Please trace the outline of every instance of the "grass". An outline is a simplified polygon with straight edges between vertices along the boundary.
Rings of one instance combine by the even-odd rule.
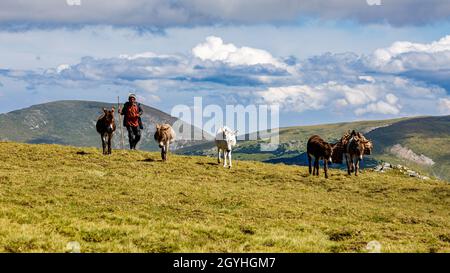
[[[450,184],[437,180],[423,181],[396,173],[386,174],[364,171],[359,178],[349,177],[341,170],[331,170],[331,179],[309,177],[305,167],[267,164],[249,161],[234,161],[233,169],[226,169],[216,163],[216,159],[208,157],[169,155],[169,162],[161,162],[159,153],[114,150],[112,156],[104,156],[96,148],[81,148],[53,145],[35,145],[0,142],[1,161],[0,168],[0,252],[64,252],[68,241],[80,242],[82,252],[364,252],[368,241],[376,240],[381,243],[383,252],[450,252]]]

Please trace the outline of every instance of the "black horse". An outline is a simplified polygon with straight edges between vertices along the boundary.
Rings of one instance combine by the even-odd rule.
[[[96,125],[96,129],[97,131],[101,136],[103,150],[103,154],[106,155],[107,154],[111,154],[111,142],[113,134],[116,129],[115,121],[114,120],[114,115],[115,109],[113,106],[111,110],[107,110],[106,108],[102,108],[104,113],[98,118]]]

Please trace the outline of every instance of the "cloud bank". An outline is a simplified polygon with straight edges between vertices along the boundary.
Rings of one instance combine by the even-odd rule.
[[[436,0],[423,1],[419,0],[382,0],[382,5],[368,5],[366,0],[251,0],[244,1],[236,0],[218,0],[214,1],[206,0],[176,0],[172,1],[158,0],[134,0],[130,1],[112,0],[81,1],[81,5],[68,5],[66,0],[42,0],[38,1],[30,0],[1,0],[0,5],[0,23],[5,27],[11,27],[25,25],[37,27],[56,27],[64,25],[76,25],[95,24],[147,28],[162,28],[174,26],[183,26],[225,24],[295,23],[304,18],[317,18],[327,20],[352,20],[362,24],[377,23],[388,23],[395,26],[414,25],[420,25],[448,21],[450,17],[450,5],[448,1]],[[409,12],[412,8],[422,12]]]
[[[324,117],[340,115],[344,118],[383,118],[412,115],[437,114],[450,114],[450,97],[445,87],[436,83],[435,73],[445,71],[448,65],[442,62],[438,57],[447,53],[447,37],[429,44],[417,44],[406,42],[398,42],[386,48],[379,49],[368,55],[359,55],[351,53],[335,54],[328,53],[303,60],[286,57],[276,57],[266,50],[262,49],[236,45],[215,36],[210,36],[193,47],[190,54],[159,54],[152,52],[145,52],[134,54],[124,54],[109,58],[83,57],[80,62],[72,64],[61,64],[53,68],[38,70],[18,70],[6,69],[0,70],[0,79],[12,79],[26,84],[26,89],[35,92],[51,89],[66,90],[90,90],[103,89],[138,90],[142,98],[172,105],[192,100],[192,96],[203,96],[206,102],[222,105],[228,104],[263,103],[280,105],[282,112],[301,113],[320,112]],[[418,58],[424,63],[420,68],[427,73],[417,78],[414,73],[418,67],[407,65],[418,59],[416,54],[423,54],[435,56],[428,59]],[[404,64],[393,67],[392,62],[397,62],[401,59]]]

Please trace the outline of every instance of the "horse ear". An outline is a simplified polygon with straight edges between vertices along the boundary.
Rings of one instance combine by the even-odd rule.
[[[107,109],[106,108],[101,109],[104,110],[102,111],[106,113],[107,111]]]
[[[236,131],[235,129],[234,134],[237,135],[239,131],[237,129]]]

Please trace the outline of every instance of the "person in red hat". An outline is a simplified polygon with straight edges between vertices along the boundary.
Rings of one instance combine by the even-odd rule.
[[[140,141],[141,137],[141,130],[143,127],[141,117],[143,113],[142,108],[140,104],[136,102],[136,94],[130,94],[128,98],[128,102],[125,103],[122,109],[119,108],[119,114],[124,116],[123,122],[123,126],[127,128],[130,147],[131,150],[136,150],[136,144]]]

